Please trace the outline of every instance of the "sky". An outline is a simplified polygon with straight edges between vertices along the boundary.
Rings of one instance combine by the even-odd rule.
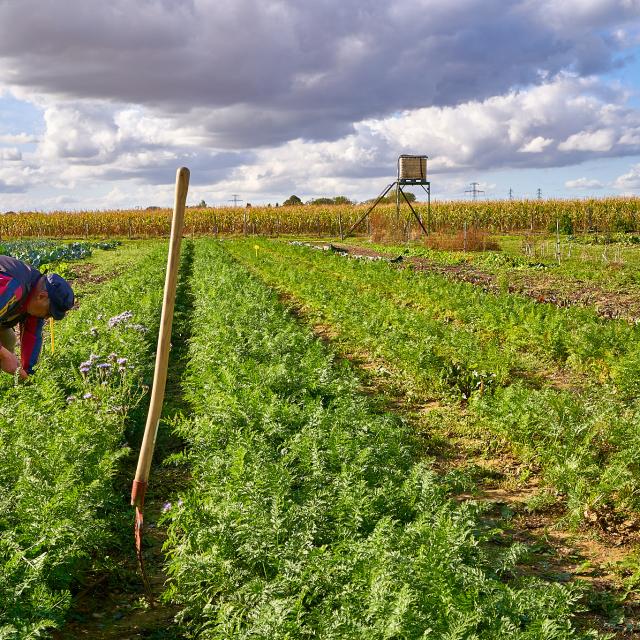
[[[477,182],[484,198],[535,198],[565,198],[640,195],[640,0],[315,0],[109,0],[0,0],[0,210],[91,210],[172,205],[176,168],[186,166],[192,170],[188,204],[228,205],[234,194],[245,204],[277,203],[294,193],[304,200],[344,195],[358,201],[374,197],[394,179],[398,154],[426,154],[433,199],[467,199],[470,182]]]

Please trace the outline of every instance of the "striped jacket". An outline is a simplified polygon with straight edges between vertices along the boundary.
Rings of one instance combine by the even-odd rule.
[[[14,258],[8,256],[0,255],[0,328],[8,328],[20,324],[21,363],[23,369],[29,374],[33,374],[33,368],[37,362],[42,346],[42,331],[44,323],[44,319],[29,315],[26,311],[27,303],[42,275],[38,270]]]

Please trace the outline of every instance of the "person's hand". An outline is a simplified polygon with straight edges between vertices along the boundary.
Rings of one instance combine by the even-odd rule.
[[[0,347],[0,367],[5,373],[14,374],[19,369],[20,378],[24,380],[28,378],[28,374],[22,369],[21,364],[17,356],[4,347]]]

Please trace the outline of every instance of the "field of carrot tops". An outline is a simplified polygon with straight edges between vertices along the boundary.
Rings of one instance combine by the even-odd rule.
[[[149,607],[135,562],[129,489],[144,422],[155,353],[167,251],[165,240],[6,242],[1,251],[65,273],[74,280],[81,304],[55,327],[55,349],[48,333],[36,375],[24,384],[5,374],[0,380],[0,639],[129,638],[518,639],[623,638],[640,629],[640,567],[636,548],[640,532],[640,252],[631,233],[563,235],[491,236],[500,251],[410,242],[250,236],[184,238],[166,400],[150,484],[145,559],[157,605]]]

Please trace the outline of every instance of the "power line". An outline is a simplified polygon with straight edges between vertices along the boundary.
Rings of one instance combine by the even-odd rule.
[[[233,202],[235,207],[240,202],[245,202],[241,199],[240,199],[238,194],[232,194],[232,198],[229,200],[227,201],[232,202]]]
[[[481,194],[485,194],[484,190],[482,190],[478,189],[479,183],[477,182],[472,182],[471,184],[470,182],[471,189],[469,189],[465,190],[465,193],[470,193],[472,196],[472,200],[476,200],[478,195]]]

